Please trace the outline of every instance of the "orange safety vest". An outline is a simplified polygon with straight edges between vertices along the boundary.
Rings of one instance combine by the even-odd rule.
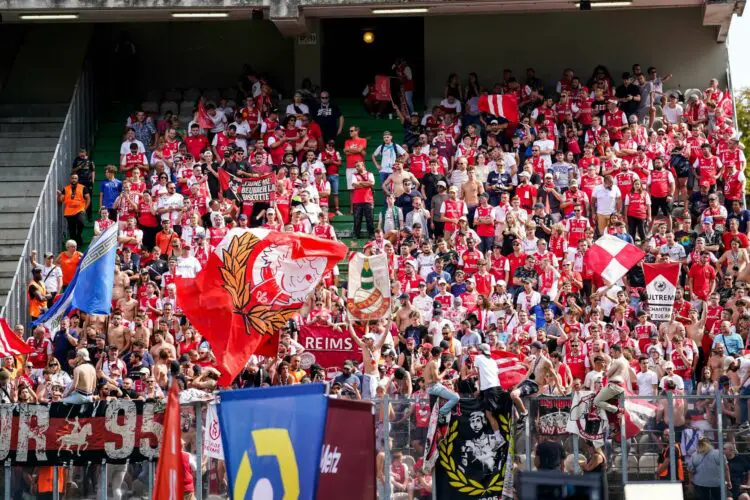
[[[65,186],[63,203],[64,209],[64,216],[70,216],[75,215],[85,210],[86,206],[86,201],[84,197],[84,186],[78,182],[75,189],[75,193],[71,193],[71,184]]]
[[[43,466],[38,468],[37,485],[37,491],[40,493],[52,493],[54,474],[54,467],[50,466]],[[65,477],[65,470],[62,468],[58,468],[58,492],[61,493],[64,491]]]
[[[35,298],[30,292],[28,292],[29,298],[29,315],[36,318],[40,317],[42,313],[42,310],[46,308],[47,304],[46,300],[40,300]],[[43,282],[38,283],[33,280],[31,280],[29,284],[29,288],[34,287],[38,291],[41,296],[47,296],[46,287]]]
[[[677,479],[681,482],[684,481],[684,471],[683,456],[680,444],[675,443],[675,454],[676,462],[675,467]],[[659,473],[659,478],[665,478],[670,476],[670,467],[667,467]],[[669,449],[665,448],[662,452],[663,463],[669,459]]]

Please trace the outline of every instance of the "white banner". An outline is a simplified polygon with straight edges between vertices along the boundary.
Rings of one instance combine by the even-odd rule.
[[[355,320],[365,321],[382,319],[390,310],[391,299],[390,282],[386,254],[380,254],[368,257],[361,253],[356,253],[349,261],[347,306],[350,313]]]
[[[221,433],[216,404],[209,404],[207,410],[206,421],[203,442],[203,452],[206,457],[224,460],[223,447],[221,437]]]

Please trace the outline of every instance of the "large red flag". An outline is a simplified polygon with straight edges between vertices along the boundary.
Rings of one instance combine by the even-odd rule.
[[[518,104],[516,96],[511,94],[490,94],[480,96],[478,103],[479,110],[494,116],[503,117],[508,120],[511,124],[517,124],[519,121],[519,115]]]
[[[180,414],[179,397],[177,383],[173,381],[169,390],[167,405],[163,423],[163,429],[153,498],[163,500],[182,500],[184,496],[184,475],[182,451]]]
[[[10,327],[4,318],[0,318],[0,358],[34,353],[34,349],[20,339]]]
[[[276,356],[279,329],[298,313],[304,302],[320,281],[347,253],[347,247],[339,242],[322,239],[305,234],[276,232],[258,228],[250,229],[235,228],[228,233],[210,256],[207,263],[195,279],[176,278],[177,300],[190,322],[211,344],[221,375],[219,385],[228,386],[242,369],[252,354]]]
[[[501,386],[504,390],[509,390],[523,380],[529,368],[523,362],[522,357],[516,354],[505,351],[491,350],[491,357],[497,362],[498,368],[498,374]]]

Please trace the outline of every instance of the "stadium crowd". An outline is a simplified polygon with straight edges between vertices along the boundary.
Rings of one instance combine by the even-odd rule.
[[[362,103],[374,116],[392,110],[400,122],[398,133],[363,138],[356,123],[348,123],[328,93],[305,86],[282,111],[273,88],[254,72],[244,75],[236,101],[209,102],[183,130],[176,116],[152,116],[140,109],[127,118],[118,165],[108,165],[95,190],[94,164],[85,150],[77,158],[68,184],[59,193],[70,237],[60,255],[31,253],[34,269],[29,288],[29,316],[39,318],[71,280],[80,261],[84,220],[96,191],[101,208],[94,223],[95,235],[117,223],[120,243],[113,290],[113,313],[107,318],[73,313],[55,332],[33,327],[27,339],[36,351],[19,367],[9,358],[0,374],[0,403],[162,398],[173,379],[184,389],[216,390],[218,377],[210,346],[184,317],[176,298],[174,277],[194,277],[231,227],[262,227],[337,239],[332,220],[353,214],[353,250],[387,255],[393,295],[392,314],[378,322],[357,342],[376,371],[352,358],[329,383],[331,398],[428,398],[423,371],[431,359],[439,362],[439,381],[453,393],[471,397],[479,390],[475,356],[485,347],[517,354],[533,373],[542,358],[553,368],[536,380],[539,395],[565,395],[581,389],[599,390],[607,385],[608,367],[621,357],[628,361],[625,383],[634,394],[750,395],[750,359],[743,356],[750,338],[749,212],[745,207],[747,163],[732,120],[732,99],[713,79],[705,90],[683,93],[664,89],[671,75],[635,64],[617,80],[601,65],[587,79],[566,68],[556,85],[547,89],[531,68],[520,78],[506,70],[502,81],[487,90],[472,73],[465,84],[451,74],[439,104],[419,115],[410,101],[383,103],[367,92]],[[296,319],[281,330],[277,358],[252,357],[233,385],[244,388],[326,381],[326,367],[301,365],[303,346],[295,339],[300,324],[308,323],[349,330],[345,276],[334,273],[320,284]],[[681,262],[682,269],[672,322],[652,323],[640,263],[619,283],[607,283],[583,265],[586,250],[605,232],[644,249],[646,262]],[[720,414],[726,429],[750,433],[747,400],[736,399],[719,408],[709,402],[677,411],[679,425],[710,428]],[[415,429],[404,445],[419,450],[425,438],[430,405],[416,404],[398,412],[378,406],[379,449],[383,449],[382,421],[389,418],[395,433],[408,424]],[[242,203],[219,182],[220,169],[239,179],[276,173],[276,190],[272,203]],[[389,475],[392,491],[429,499],[432,479],[417,466],[411,473],[396,450]],[[516,95],[520,113],[519,124],[479,110],[479,101],[488,91]],[[400,60],[393,68],[409,98],[414,85],[408,63]],[[666,426],[664,408],[656,417],[658,437]],[[377,189],[383,189],[384,207],[376,209]],[[387,481],[380,455],[377,481]],[[344,182],[352,203],[341,203]],[[735,495],[746,482],[741,475]],[[24,324],[15,329],[24,338]]]

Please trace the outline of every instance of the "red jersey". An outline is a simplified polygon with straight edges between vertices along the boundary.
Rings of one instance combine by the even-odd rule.
[[[464,201],[457,199],[456,200],[446,199],[444,202],[445,209],[443,215],[445,218],[458,219],[466,212],[466,206]],[[456,224],[452,222],[445,222],[444,227],[445,231],[451,232],[456,230]]]
[[[485,207],[479,206],[476,207],[474,221],[475,229],[479,237],[489,237],[494,236],[495,231],[493,222],[486,224],[481,224],[477,223],[477,218],[489,218],[492,222],[494,207],[489,205]]]
[[[627,215],[636,219],[645,220],[648,218],[649,213],[648,209],[649,197],[648,193],[644,192],[636,193],[638,192],[631,192],[628,196]]]
[[[744,194],[743,183],[741,179],[741,174],[738,170],[734,174],[726,176],[724,187],[724,196],[726,200],[742,200]]]
[[[719,169],[720,162],[717,156],[711,156],[707,158],[702,155],[697,159],[697,167],[701,183],[708,183],[712,186],[716,184],[716,179]]]
[[[564,359],[565,364],[567,364],[570,369],[573,378],[581,380],[582,383],[585,378],[586,374],[586,368],[585,364],[586,360],[586,355],[582,352],[577,355],[573,355],[572,353],[566,355]]]
[[[653,170],[650,174],[651,183],[650,184],[650,193],[653,198],[665,198],[670,194],[671,174],[668,170],[662,169],[660,170]]]
[[[429,171],[429,156],[424,154],[415,154],[410,157],[410,172],[420,181]]]
[[[537,189],[535,185],[529,184],[525,184],[523,185],[519,185],[516,189],[516,194],[519,198],[521,207],[525,209],[529,214],[532,212],[534,201],[537,195]]]
[[[188,136],[185,140],[186,149],[193,157],[197,161],[199,160],[203,151],[209,147],[209,143],[207,137],[204,135],[199,135],[195,136]]]
[[[323,224],[318,224],[313,227],[313,235],[323,239],[332,240],[334,239],[334,233],[333,226],[329,224],[321,225]]]
[[[590,223],[588,219],[584,217],[580,217],[578,218],[574,217],[567,220],[565,223],[568,234],[568,247],[577,247],[577,244],[580,240],[585,238],[585,231],[590,227]]]
[[[476,249],[472,251],[466,250],[461,256],[462,265],[461,267],[468,278],[474,275],[478,272],[478,261],[482,259],[482,255],[480,251]]]
[[[580,190],[584,192],[589,200],[592,198],[592,193],[595,187],[599,185],[603,184],[603,178],[598,175],[591,176],[588,174],[583,174],[580,179]]]
[[[43,369],[47,367],[49,356],[48,351],[51,351],[51,342],[49,338],[43,337],[41,341],[37,342],[36,338],[32,336],[26,341],[29,346],[34,349],[34,352],[28,355],[28,361],[32,363],[34,369]]]
[[[138,168],[141,172],[142,176],[147,173],[147,168],[143,165],[147,163],[145,157],[145,153],[139,153],[141,152],[133,154],[131,153],[127,153],[124,158],[127,171],[127,177],[128,179],[132,177],[133,168]]]
[[[512,280],[514,275],[517,268],[522,266],[526,263],[527,254],[523,253],[516,255],[512,252],[507,258],[509,265],[509,279]],[[508,283],[509,286],[513,283]]]
[[[216,150],[219,158],[224,158],[224,152],[231,146],[235,144],[235,141],[226,136],[225,132],[220,132],[215,136],[216,146]]]
[[[332,163],[325,163],[328,162],[335,161],[340,162],[341,160],[340,154],[335,150],[331,151],[324,149],[320,154],[320,161],[326,165],[326,174],[330,176],[333,175],[338,175],[339,171],[339,165]]]
[[[492,273],[496,280],[506,280],[506,273],[505,269],[509,262],[508,258],[502,255],[496,257],[493,252],[490,256],[490,272]]]

